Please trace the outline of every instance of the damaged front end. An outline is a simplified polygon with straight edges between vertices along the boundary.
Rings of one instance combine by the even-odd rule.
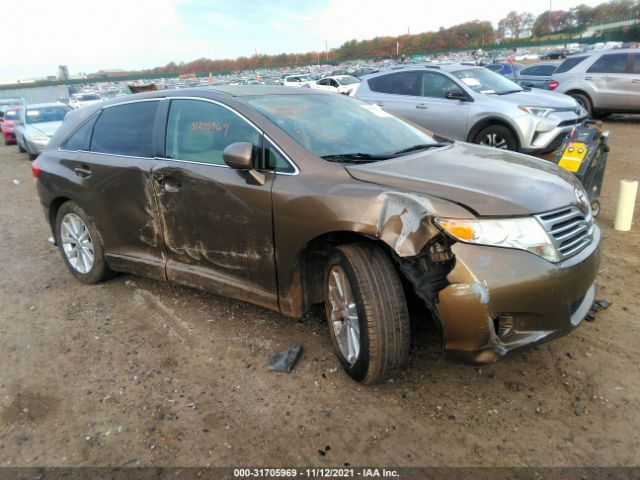
[[[476,364],[492,363],[514,351],[541,343],[566,334],[578,326],[588,313],[595,297],[595,284],[600,258],[600,231],[595,225],[591,243],[576,255],[553,262],[548,259],[549,252],[543,249],[509,248],[468,243],[456,240],[439,226],[436,214],[444,206],[417,194],[385,193],[378,224],[378,237],[393,249],[395,259],[401,271],[442,331],[445,358]]]

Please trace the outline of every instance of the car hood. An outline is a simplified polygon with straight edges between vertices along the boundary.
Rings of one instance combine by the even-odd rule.
[[[556,108],[561,109],[578,109],[578,104],[573,98],[563,94],[541,89],[533,88],[529,91],[525,91],[496,96],[501,100],[513,103],[519,105]]]
[[[56,121],[54,122],[46,122],[28,125],[28,127],[39,131],[50,137],[52,136],[62,123],[61,121]]]
[[[357,180],[391,187],[397,189],[414,191],[448,200],[461,205],[481,216],[518,216],[544,212],[577,203],[575,188],[580,186],[574,175],[559,168],[552,163],[522,154],[459,142],[449,146],[373,163],[346,166],[347,171]]]

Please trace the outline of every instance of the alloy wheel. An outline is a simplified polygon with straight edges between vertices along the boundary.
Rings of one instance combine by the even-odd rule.
[[[87,226],[79,216],[73,213],[67,213],[63,218],[61,224],[61,239],[63,250],[70,265],[78,272],[82,274],[86,274],[91,271],[95,260],[93,243]]]
[[[496,133],[487,133],[480,143],[483,145],[492,147],[500,149],[508,149],[507,139]]]
[[[345,272],[341,266],[334,265],[329,272],[328,277],[328,295],[331,305],[330,322],[341,353],[345,360],[351,365],[355,365],[360,353],[360,324],[354,294]]]

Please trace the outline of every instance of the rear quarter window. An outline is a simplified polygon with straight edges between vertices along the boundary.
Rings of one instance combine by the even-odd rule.
[[[95,123],[98,117],[99,116],[95,115],[79,127],[64,143],[61,148],[65,150],[75,151],[82,150],[88,150],[90,146],[91,134]]]
[[[420,85],[420,72],[413,71],[415,72],[401,72],[384,75],[369,79],[368,82],[369,87],[372,91],[382,93],[413,96],[419,95]]]
[[[555,71],[556,74],[566,72],[572,69],[589,57],[585,56],[582,56],[580,57],[570,57],[565,60]]]
[[[91,141],[91,151],[102,153],[142,157],[154,157],[152,140],[154,123],[159,101],[144,101],[105,108],[95,124]]]

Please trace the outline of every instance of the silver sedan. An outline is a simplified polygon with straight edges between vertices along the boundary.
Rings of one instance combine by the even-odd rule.
[[[47,104],[39,104],[29,105],[19,111],[18,119],[14,123],[17,147],[20,152],[26,152],[31,160],[35,159],[44,149],[47,144],[64,119],[67,113],[72,110],[68,106],[57,103],[51,103]]]

